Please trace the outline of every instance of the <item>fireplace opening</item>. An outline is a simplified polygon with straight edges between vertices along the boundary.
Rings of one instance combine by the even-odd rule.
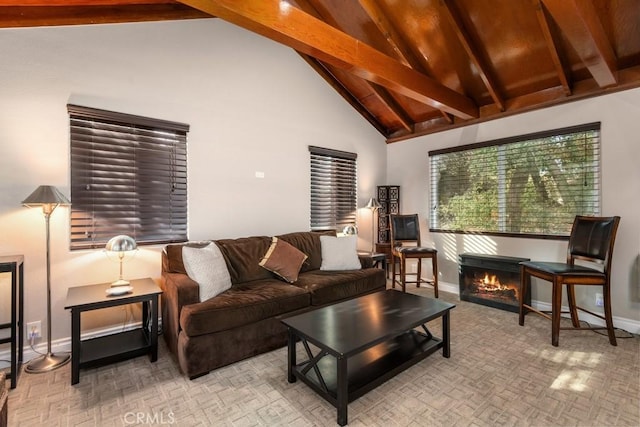
[[[459,255],[459,281],[460,299],[492,307],[514,312],[519,312],[520,272],[519,262],[530,260],[526,258],[464,253]],[[530,291],[525,296],[525,304],[530,305]],[[528,291],[531,286],[527,286]]]

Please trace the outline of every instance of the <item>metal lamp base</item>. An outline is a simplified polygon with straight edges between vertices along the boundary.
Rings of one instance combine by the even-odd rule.
[[[120,279],[116,281],[111,283],[111,287],[125,286],[129,286],[130,284],[130,282],[126,280]]]
[[[56,369],[68,363],[71,359],[71,355],[67,353],[59,354],[48,353],[33,359],[25,366],[25,372],[30,373],[42,373],[51,371]]]

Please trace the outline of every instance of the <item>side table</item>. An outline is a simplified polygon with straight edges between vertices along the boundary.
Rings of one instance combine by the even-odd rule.
[[[24,327],[23,323],[24,315],[23,311],[24,281],[23,275],[24,269],[24,259],[23,255],[16,255],[12,256],[0,256],[0,272],[7,272],[11,273],[11,322],[7,324],[0,324],[0,329],[11,329],[10,336],[7,338],[0,339],[0,343],[11,343],[10,369],[11,389],[15,388],[17,384],[17,378],[21,370],[21,366],[23,361]]]
[[[110,283],[73,287],[68,289],[65,309],[71,309],[72,342],[71,363],[72,368],[71,385],[79,383],[79,371],[81,367],[87,367],[116,362],[148,353],[151,362],[155,362],[157,358],[158,326],[158,303],[161,290],[151,278],[143,278],[129,281],[133,289],[130,293],[114,296],[107,296],[106,291],[111,288]],[[142,326],[132,330],[85,340],[81,340],[81,314],[87,311],[128,304],[142,302]]]
[[[387,258],[386,254],[382,253],[370,252],[363,252],[359,251],[358,256],[364,257],[368,257],[372,259],[375,267],[380,266],[385,272],[388,276],[387,262]]]

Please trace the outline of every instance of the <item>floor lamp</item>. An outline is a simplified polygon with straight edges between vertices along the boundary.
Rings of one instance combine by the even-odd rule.
[[[372,255],[375,251],[374,249],[375,235],[375,213],[381,206],[379,202],[374,198],[371,198],[365,207],[371,210],[372,214],[371,222],[372,224],[372,232],[371,251]]]
[[[41,207],[45,218],[46,228],[46,270],[47,292],[47,353],[37,357],[29,361],[25,368],[25,372],[30,373],[37,373],[48,372],[64,365],[70,361],[70,354],[66,353],[59,355],[54,355],[51,350],[51,291],[50,268],[50,216],[57,206],[70,204],[69,200],[53,186],[39,186],[36,190],[27,197],[22,203],[25,207]]]

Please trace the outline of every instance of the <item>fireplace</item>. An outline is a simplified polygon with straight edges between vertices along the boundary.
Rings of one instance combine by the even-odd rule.
[[[464,253],[459,255],[459,277],[460,299],[501,309],[514,312],[519,312],[520,270],[519,262],[530,260],[525,258],[491,255]],[[531,305],[530,291],[525,296],[525,304]],[[526,286],[529,291],[530,286]]]

